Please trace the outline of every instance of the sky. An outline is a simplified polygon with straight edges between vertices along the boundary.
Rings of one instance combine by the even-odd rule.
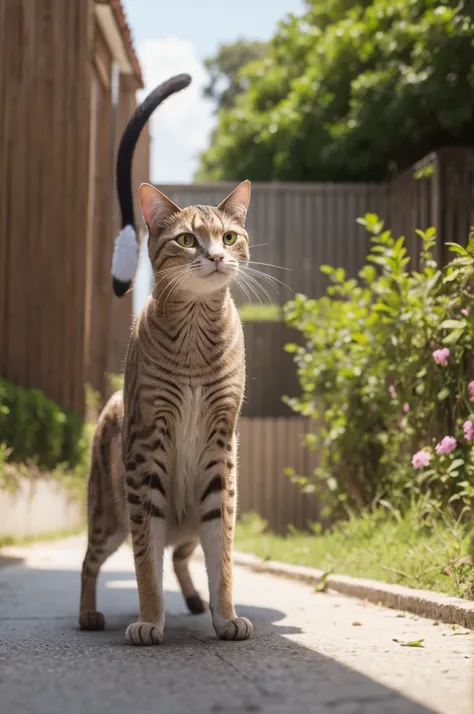
[[[304,10],[304,0],[239,0],[233,3],[222,0],[122,0],[144,77],[145,87],[138,95],[142,98],[158,84],[173,75],[185,72],[192,76],[192,85],[165,102],[150,119],[151,147],[151,182],[156,183],[190,183],[198,164],[198,156],[207,147],[211,131],[216,121],[213,103],[204,99],[201,95],[207,79],[203,60],[215,55],[220,44],[227,44],[239,39],[269,39],[274,33],[278,22],[291,12],[299,14]],[[138,312],[149,291],[150,279],[150,266],[142,254],[135,284],[134,311]]]

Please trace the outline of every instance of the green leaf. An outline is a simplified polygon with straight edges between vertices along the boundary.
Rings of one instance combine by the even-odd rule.
[[[454,330],[446,337],[442,340],[443,344],[447,345],[454,344],[461,338],[464,332],[464,328],[460,329]]]
[[[464,465],[464,459],[459,458],[454,460],[451,464],[448,469],[448,472],[451,473],[456,469]]]
[[[445,284],[453,281],[457,279],[462,273],[463,272],[459,269],[453,269],[445,276],[443,280],[443,284]]]
[[[332,572],[332,570],[328,570],[323,573],[320,580],[314,587],[313,592],[318,593],[323,593],[327,591],[328,587],[328,579]]]
[[[399,644],[404,647],[423,648],[424,646],[423,647],[424,638],[420,639],[421,640],[416,640],[405,642],[403,642],[393,637],[393,641]]]
[[[448,242],[444,244],[449,247],[451,252],[457,253],[469,257],[469,254],[465,248],[458,244],[456,243]]]
[[[464,329],[467,325],[466,321],[464,320],[458,320],[448,319],[443,321],[440,325],[441,330],[442,329]]]

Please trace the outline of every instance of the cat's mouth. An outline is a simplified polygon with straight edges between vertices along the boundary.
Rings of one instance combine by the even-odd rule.
[[[221,262],[216,262],[213,267],[210,268],[202,277],[210,278],[218,276],[230,276],[235,271],[231,265]]]

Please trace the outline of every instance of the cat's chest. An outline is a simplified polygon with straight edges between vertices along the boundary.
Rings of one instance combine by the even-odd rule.
[[[189,515],[193,508],[194,504],[195,483],[200,467],[199,461],[206,442],[205,426],[206,422],[203,406],[203,388],[199,386],[195,387],[188,386],[183,389],[181,407],[179,414],[174,425],[174,459],[172,479],[173,508],[178,519],[182,519],[185,515]]]
[[[175,440],[175,449],[177,457],[181,456],[188,462],[194,462],[196,455],[200,452],[204,438],[204,395],[202,386],[196,386],[192,387],[188,385],[182,388],[181,406],[174,426]]]

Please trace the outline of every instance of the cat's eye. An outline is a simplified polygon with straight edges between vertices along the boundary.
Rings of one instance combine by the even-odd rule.
[[[197,245],[197,241],[194,235],[188,233],[184,233],[176,237],[176,241],[181,247],[188,248],[192,248]]]
[[[238,238],[237,234],[233,232],[226,232],[223,237],[223,241],[224,245],[229,246],[231,246],[235,244]]]

